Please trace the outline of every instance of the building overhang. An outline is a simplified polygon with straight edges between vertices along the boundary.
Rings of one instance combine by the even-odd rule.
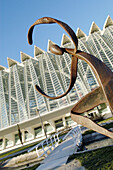
[[[58,109],[51,111],[47,113],[45,113],[42,115],[41,116],[43,122],[51,120],[54,120],[58,118],[56,117],[59,117],[67,113],[69,113],[72,108],[75,104],[74,102],[73,104],[71,104],[67,106],[62,107]],[[35,117],[20,123],[19,124],[21,130],[24,130],[30,127],[34,127],[41,123],[40,121],[40,117],[38,116],[36,117]],[[16,123],[15,125],[9,126],[11,127],[7,127],[5,128],[0,130],[0,133],[1,137],[5,135],[7,135],[11,133],[15,133],[18,132],[18,128]]]

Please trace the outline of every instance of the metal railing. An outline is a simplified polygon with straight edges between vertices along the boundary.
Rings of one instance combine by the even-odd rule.
[[[75,147],[77,144],[77,146],[81,145],[82,139],[82,135],[80,125],[77,126],[72,129],[64,136],[63,140],[65,140],[70,137],[72,137],[73,142],[74,140]]]
[[[44,155],[45,155],[46,158],[50,152],[57,146],[60,140],[59,137],[59,133],[60,132],[56,133],[49,137],[44,140],[38,144],[29,149],[28,152],[32,151],[32,150],[36,149],[36,151],[38,158],[39,158]]]
[[[57,147],[60,141],[59,136],[59,134],[62,132],[58,132],[49,137],[44,140],[38,144],[29,149],[28,152],[35,150],[36,150],[36,151],[38,158],[39,158],[44,155],[45,155],[46,158],[48,155],[49,154],[53,151],[55,147]],[[76,126],[76,127],[72,129],[64,136],[62,140],[64,141],[65,140],[69,138],[70,137],[72,137],[72,139],[74,143],[75,147],[80,146],[82,141],[82,136],[80,126]]]

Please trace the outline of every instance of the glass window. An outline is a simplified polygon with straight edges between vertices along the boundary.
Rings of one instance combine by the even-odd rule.
[[[5,140],[6,144],[6,148],[12,146],[13,145],[13,141],[6,139]]]
[[[42,127],[40,126],[35,128],[34,127],[35,136],[43,135],[42,134]]]
[[[68,126],[70,126],[74,123],[75,123],[71,118],[71,116],[67,116],[69,117],[65,117],[67,127]]]
[[[45,129],[46,132],[51,132],[53,129],[53,127],[49,124],[46,124],[44,125]]]
[[[20,144],[20,142],[19,135],[17,134],[15,134],[15,144]]]
[[[0,139],[0,149],[2,149],[3,139]]]
[[[27,141],[32,138],[32,134],[27,131],[25,131],[25,140]]]
[[[63,127],[63,120],[61,119],[57,120],[55,122],[56,129]]]

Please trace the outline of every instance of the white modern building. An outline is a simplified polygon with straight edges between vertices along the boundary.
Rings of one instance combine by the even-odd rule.
[[[8,69],[0,65],[0,151],[1,153],[7,150],[21,146],[18,134],[17,124],[19,124],[22,134],[22,138],[24,145],[40,140],[45,138],[44,132],[44,128],[48,135],[54,132],[76,124],[71,119],[70,114],[70,110],[79,99],[93,89],[99,85],[90,67],[83,61],[79,60],[78,67],[77,80],[74,87],[71,91],[67,96],[57,100],[53,100],[45,98],[38,93],[35,89],[35,84],[38,84],[47,94],[52,96],[56,96],[60,95],[66,91],[69,85],[70,81],[70,74],[71,56],[66,53],[62,56],[58,56],[51,54],[49,50],[51,45],[53,42],[49,40],[48,43],[48,53],[35,46],[34,49],[34,58],[22,52],[20,53],[21,57],[21,63],[8,58]],[[78,49],[91,54],[95,56],[101,60],[113,71],[113,20],[108,16],[105,22],[104,26],[102,31],[93,21],[90,29],[88,37],[79,27],[76,34],[78,38]],[[95,113],[96,115],[110,113],[110,109],[107,105],[103,104],[95,108],[88,114],[93,117]],[[73,43],[69,37],[64,34],[62,38],[61,45],[63,47],[74,47]],[[41,121],[43,121],[44,127],[42,126]]]

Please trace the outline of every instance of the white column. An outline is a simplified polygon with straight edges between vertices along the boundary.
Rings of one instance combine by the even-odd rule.
[[[1,148],[5,149],[6,147],[5,137],[3,137],[3,142],[2,146],[4,147]]]
[[[22,141],[24,144],[25,140],[25,131],[23,130],[21,130],[22,134]]]
[[[15,135],[13,133],[12,136],[13,146],[15,146]]]
[[[55,124],[53,120],[48,120],[48,121],[56,133],[56,128]]]
[[[62,118],[64,127],[66,127],[66,121],[64,115]]]
[[[32,134],[32,137],[34,140],[35,136],[33,127],[27,127],[26,130],[30,133]]]

